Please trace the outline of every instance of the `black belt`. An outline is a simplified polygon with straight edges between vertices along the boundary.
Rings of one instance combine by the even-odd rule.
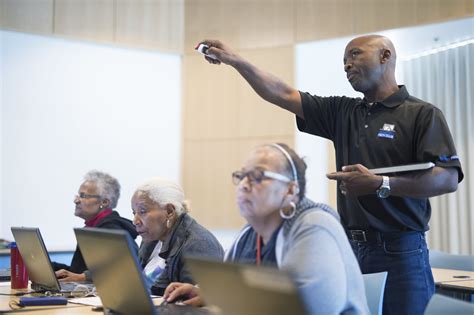
[[[373,242],[382,240],[382,234],[379,232],[372,230],[353,229],[351,230],[346,230],[346,233],[349,239],[349,240],[359,242]]]

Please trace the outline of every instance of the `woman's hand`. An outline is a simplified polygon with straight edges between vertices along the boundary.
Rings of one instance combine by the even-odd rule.
[[[62,282],[69,282],[86,281],[86,277],[84,273],[80,274],[77,274],[64,269],[61,269],[55,272],[57,278]]]
[[[196,306],[203,306],[204,304],[203,300],[200,295],[200,289],[192,284],[186,283],[172,282],[174,283],[169,284],[164,293],[163,297],[165,301],[171,303],[177,301],[175,300],[184,299],[182,302],[184,304]]]

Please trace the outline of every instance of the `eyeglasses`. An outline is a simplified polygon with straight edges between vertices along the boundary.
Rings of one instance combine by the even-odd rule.
[[[265,179],[271,179],[278,180],[284,182],[292,182],[288,177],[281,174],[269,171],[266,171],[258,169],[254,169],[246,172],[242,171],[236,171],[232,173],[232,179],[234,184],[237,185],[247,176],[251,184],[259,184]]]
[[[76,194],[75,196],[76,198],[85,199],[99,198],[102,196],[98,195],[91,194],[79,193],[81,194]]]

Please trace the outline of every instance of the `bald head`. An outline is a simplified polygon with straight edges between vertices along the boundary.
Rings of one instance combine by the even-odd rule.
[[[344,55],[344,68],[347,74],[347,78],[355,90],[363,93],[367,99],[378,99],[384,96],[389,95],[398,88],[395,78],[396,52],[393,43],[386,37],[379,35],[365,35],[353,39],[347,44]]]
[[[375,51],[379,52],[387,57],[387,63],[395,69],[396,59],[396,51],[394,46],[391,40],[385,36],[373,34],[374,35],[366,35],[355,38],[351,40],[348,44],[346,48],[356,46],[369,47]]]

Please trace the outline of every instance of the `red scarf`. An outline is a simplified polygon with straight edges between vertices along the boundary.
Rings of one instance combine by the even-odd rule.
[[[105,217],[111,214],[112,213],[112,209],[108,208],[102,211],[93,218],[89,220],[85,221],[85,226],[88,227],[94,227]]]

